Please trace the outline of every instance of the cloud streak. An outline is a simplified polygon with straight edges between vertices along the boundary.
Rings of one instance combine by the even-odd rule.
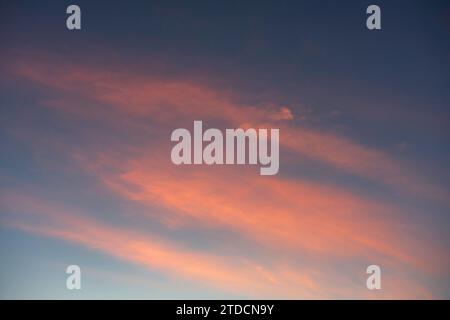
[[[157,271],[179,281],[198,282],[207,287],[214,287],[229,293],[251,297],[294,298],[339,298],[365,295],[369,298],[369,294],[357,287],[348,285],[342,288],[330,288],[326,282],[338,275],[324,275],[317,271],[288,265],[277,261],[266,266],[247,258],[237,257],[225,257],[199,252],[153,235],[111,226],[90,217],[85,213],[69,207],[47,202],[38,197],[16,192],[2,191],[1,206],[15,212],[13,217],[2,217],[2,224],[37,235],[59,239],[105,253],[120,260],[143,266],[153,271]],[[409,297],[410,292],[396,289],[387,291],[383,297],[405,298],[410,297],[431,297],[429,292],[423,288],[416,287],[415,294]],[[403,287],[412,285],[400,281]]]
[[[271,105],[257,106],[240,103],[237,94],[199,84],[188,80],[168,79],[142,75],[129,74],[117,67],[110,71],[65,63],[53,63],[51,66],[45,58],[32,63],[20,61],[12,67],[13,72],[37,84],[46,86],[67,94],[63,99],[50,100],[47,104],[64,111],[90,119],[106,120],[123,123],[128,118],[132,118],[127,124],[148,120],[172,127],[190,123],[194,120],[218,121],[226,125],[237,126],[268,127],[273,126],[281,128],[282,134],[280,142],[285,149],[300,155],[322,162],[338,171],[343,171],[400,191],[443,202],[448,206],[448,192],[432,184],[405,165],[400,163],[384,152],[356,143],[349,139],[331,132],[324,132],[288,123],[296,117],[288,107]],[[71,95],[81,96],[98,104],[95,108],[82,103],[70,103]]]
[[[295,112],[288,107],[273,104],[251,105],[240,102],[239,94],[189,80],[125,72],[118,65],[110,70],[67,63],[50,63],[49,57],[31,62],[24,60],[11,65],[10,72],[35,87],[46,90],[42,102],[50,111],[81,122],[86,130],[105,124],[113,127],[117,135],[101,142],[83,141],[79,146],[72,143],[52,143],[53,137],[40,137],[31,132],[28,136],[20,129],[20,135],[37,149],[48,143],[51,149],[75,161],[81,171],[97,181],[100,188],[112,192],[118,201],[142,205],[144,209],[143,220],[157,219],[167,227],[177,230],[192,228],[200,231],[217,229],[231,231],[245,239],[247,244],[256,244],[268,252],[304,258],[304,264],[300,267],[295,258],[276,263],[263,262],[236,255],[231,260],[182,245],[175,241],[109,224],[89,216],[90,212],[83,212],[18,192],[2,192],[2,207],[14,212],[21,211],[21,215],[12,217],[6,222],[9,226],[33,233],[67,241],[102,252],[122,260],[157,270],[171,277],[194,280],[236,294],[263,297],[329,298],[334,297],[372,297],[366,290],[343,278],[334,271],[329,274],[316,261],[331,265],[347,260],[376,261],[397,271],[405,269],[421,275],[446,274],[449,264],[448,252],[439,244],[425,239],[408,221],[408,213],[398,205],[361,195],[337,184],[319,183],[293,176],[260,177],[252,167],[203,166],[177,167],[170,162],[169,137],[163,134],[174,128],[191,124],[193,120],[206,120],[219,126],[279,127],[281,132],[280,141],[284,151],[294,154],[289,159],[295,166],[303,156],[312,159],[339,173],[344,172],[407,194],[448,202],[447,192],[431,184],[385,152],[359,144],[343,136],[297,125]],[[383,297],[430,297],[430,292],[418,283],[403,278],[383,293]],[[154,205],[164,209],[155,218]],[[106,129],[103,133],[108,137],[111,132]],[[148,141],[142,141],[142,136],[149,136]]]

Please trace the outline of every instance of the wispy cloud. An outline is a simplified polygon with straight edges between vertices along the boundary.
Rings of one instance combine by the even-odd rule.
[[[77,145],[64,142],[50,145],[52,149],[67,156],[77,164],[77,168],[97,181],[100,187],[113,192],[116,199],[141,205],[149,213],[155,205],[165,209],[156,218],[166,226],[177,229],[195,226],[199,230],[222,229],[234,232],[250,243],[255,243],[268,251],[302,256],[305,260],[301,268],[293,258],[277,263],[264,263],[240,256],[229,259],[183,246],[173,240],[112,225],[90,217],[88,212],[82,212],[32,196],[6,192],[2,193],[2,206],[12,211],[21,211],[23,215],[10,218],[7,225],[29,232],[61,239],[97,250],[120,259],[152,268],[171,276],[199,281],[236,294],[243,292],[249,296],[300,297],[371,297],[364,288],[342,279],[337,273],[317,267],[315,260],[333,264],[347,259],[374,260],[396,270],[406,269],[422,274],[441,274],[447,271],[449,260],[446,250],[438,243],[424,239],[409,223],[404,209],[395,204],[361,195],[338,185],[321,183],[294,177],[261,177],[250,167],[176,167],[169,160],[170,139],[151,127],[150,123],[167,131],[198,119],[229,126],[275,126],[281,129],[281,142],[283,150],[295,154],[288,160],[296,163],[296,157],[308,157],[338,172],[344,172],[398,191],[447,203],[447,193],[416,174],[386,152],[369,147],[337,134],[299,126],[294,111],[288,107],[274,104],[250,105],[240,102],[238,93],[184,79],[128,73],[123,66],[114,66],[113,71],[67,63],[50,63],[50,57],[34,61],[19,61],[9,67],[12,74],[23,78],[33,86],[49,89],[41,102],[50,110],[81,121],[87,129],[105,124],[112,125],[120,137],[90,146],[90,140]],[[429,291],[418,283],[400,279],[401,286],[393,286],[383,293],[383,297],[429,297]],[[25,136],[24,129],[19,132],[31,144],[38,148],[55,137]],[[138,218],[148,220],[156,217],[153,213]],[[130,135],[141,143],[128,143]],[[142,136],[148,137],[148,141],[142,141]]]
[[[384,185],[397,190],[440,201],[448,205],[449,196],[447,191],[433,184],[405,164],[398,161],[385,152],[355,142],[350,139],[332,132],[325,132],[288,123],[296,117],[288,107],[271,105],[256,106],[240,103],[238,95],[219,88],[209,87],[192,81],[131,74],[116,65],[113,71],[85,67],[68,63],[50,64],[45,58],[40,61],[28,62],[19,62],[13,66],[13,73],[20,75],[36,84],[50,87],[65,95],[63,99],[54,97],[46,104],[67,112],[88,118],[123,123],[131,116],[129,123],[136,125],[137,119],[153,121],[164,125],[175,126],[197,119],[217,121],[234,126],[249,126],[260,127],[275,126],[282,129],[281,145],[287,150],[323,163],[339,171],[343,171]],[[75,97],[89,99],[98,104],[95,108],[85,103],[71,102]]]
[[[172,279],[200,283],[204,286],[216,288],[230,293],[252,297],[293,298],[315,298],[370,297],[370,293],[359,287],[348,283],[342,287],[330,286],[329,282],[341,278],[336,274],[323,274],[318,270],[309,269],[276,261],[266,265],[238,256],[232,257],[200,252],[148,233],[143,234],[135,231],[111,226],[88,216],[85,212],[55,203],[50,203],[38,197],[22,193],[10,192],[2,192],[1,205],[15,212],[14,217],[3,217],[2,224],[35,234],[63,240],[105,253],[120,260],[143,266],[166,275]],[[401,283],[401,290],[395,286],[383,293],[383,297],[403,298],[414,297],[431,298],[430,294],[426,289],[416,286],[413,293],[405,291],[405,287],[414,288],[413,284],[396,279],[396,283]]]

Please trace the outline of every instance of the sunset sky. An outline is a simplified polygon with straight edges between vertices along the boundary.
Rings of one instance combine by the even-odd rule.
[[[1,1],[0,6],[0,298],[77,299],[437,299],[450,298],[450,6],[448,1],[376,1],[382,11],[382,30],[371,31],[366,28],[366,8],[372,1],[308,1]],[[192,130],[193,120],[202,120],[204,128],[280,128],[280,172],[275,176],[261,176],[257,165],[175,166],[171,161],[171,132],[178,127]],[[69,31],[66,27],[66,7],[72,3],[81,6],[82,30]],[[82,290],[66,290],[66,266],[76,264],[82,269]],[[366,289],[366,267],[373,264],[382,267],[382,290]]]

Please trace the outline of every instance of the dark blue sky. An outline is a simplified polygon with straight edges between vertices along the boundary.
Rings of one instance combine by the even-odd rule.
[[[1,297],[72,297],[58,286],[60,267],[75,259],[89,269],[90,289],[79,297],[104,297],[106,291],[125,287],[127,292],[108,293],[107,297],[254,297],[253,288],[264,296],[284,297],[298,289],[288,286],[298,280],[299,297],[372,298],[359,285],[360,267],[380,260],[386,266],[387,278],[392,280],[384,297],[449,297],[448,250],[450,158],[450,1],[0,1],[1,74],[0,79],[0,162],[2,225],[2,284]],[[269,119],[272,111],[287,108],[294,116],[286,123],[270,122],[281,127],[282,162],[279,176],[267,183],[241,172],[208,170],[179,172],[164,162],[170,131],[199,117],[211,124],[241,125],[234,120],[250,121],[257,110]],[[142,235],[146,252],[160,252],[149,244],[160,241],[171,255],[165,260],[150,256],[142,261],[136,258],[135,244],[124,241]],[[67,31],[65,10],[70,3],[81,6],[82,30]],[[382,30],[371,31],[366,28],[366,7],[372,3],[381,6]],[[17,268],[23,273],[32,273],[35,266],[39,271],[41,291],[29,287],[29,278],[13,274]],[[258,286],[253,274],[273,274],[281,287]],[[116,251],[105,243],[112,233],[128,245]],[[204,261],[202,276],[185,266],[193,259]],[[233,278],[251,278],[244,288],[225,285]],[[242,175],[243,181],[232,187],[223,183]],[[215,276],[220,277],[218,288],[207,283]],[[272,220],[273,230],[256,221]],[[90,240],[85,242],[73,235],[79,233]],[[91,231],[90,224],[99,229],[98,237]],[[257,218],[246,219],[249,210]],[[161,296],[147,288],[160,289]],[[190,198],[202,200],[185,204]]]

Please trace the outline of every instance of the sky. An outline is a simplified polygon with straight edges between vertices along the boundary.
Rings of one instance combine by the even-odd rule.
[[[0,299],[450,299],[450,169],[450,2],[440,1],[178,1],[0,1]],[[194,120],[202,120],[204,128],[280,128],[280,168],[277,175],[261,176],[255,165],[174,165],[171,161],[171,132],[177,128],[192,129]],[[66,267],[75,264],[82,268],[82,290],[66,289]],[[382,30],[366,29],[366,8],[372,3],[381,7]],[[81,30],[66,29],[66,7],[76,3],[81,9]],[[381,290],[367,290],[368,265],[381,266]]]

